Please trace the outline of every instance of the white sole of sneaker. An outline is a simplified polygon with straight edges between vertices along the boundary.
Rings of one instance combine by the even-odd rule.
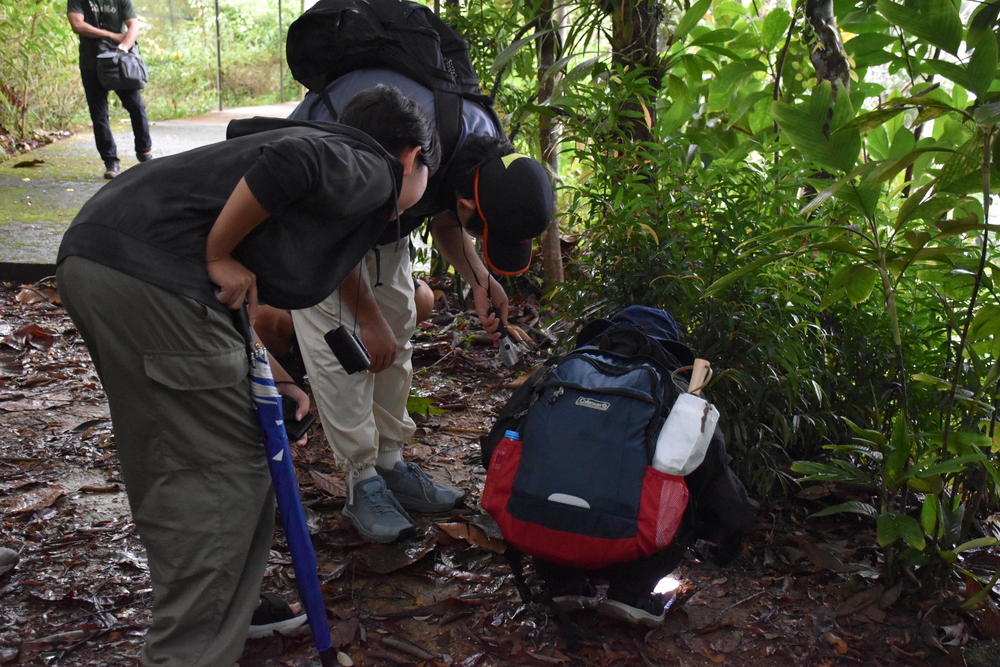
[[[285,633],[303,625],[307,620],[307,615],[304,613],[285,620],[263,625],[251,625],[248,632],[248,638],[254,639],[266,637],[272,635],[277,632]]]
[[[634,625],[641,625],[649,627],[659,627],[664,621],[666,615],[662,612],[659,616],[655,616],[641,609],[636,608],[615,600],[606,599],[601,601],[598,607],[598,613],[602,615],[621,620]]]
[[[573,612],[598,609],[599,604],[599,600],[596,596],[590,597],[579,595],[561,595],[552,598],[552,602],[567,612]]]

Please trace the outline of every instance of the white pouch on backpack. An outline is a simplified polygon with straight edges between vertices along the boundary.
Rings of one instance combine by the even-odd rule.
[[[681,394],[676,400],[659,433],[656,444],[652,464],[654,468],[666,474],[684,476],[690,474],[703,462],[719,417],[718,410],[709,402],[697,395],[706,382],[705,378],[709,370],[709,362],[702,359],[696,359],[692,370],[689,392]]]

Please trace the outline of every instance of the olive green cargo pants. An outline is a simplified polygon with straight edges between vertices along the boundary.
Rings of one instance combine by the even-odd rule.
[[[225,314],[86,259],[71,256],[60,264],[57,274],[61,299],[87,345],[108,397],[116,445],[135,526],[146,549],[154,599],[142,664],[171,667],[229,667],[239,658],[259,595],[274,531],[274,499],[268,468],[250,396],[244,343]]]

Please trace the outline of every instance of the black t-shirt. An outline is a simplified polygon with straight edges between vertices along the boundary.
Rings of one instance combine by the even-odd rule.
[[[233,256],[256,274],[261,301],[280,308],[298,309],[316,305],[335,290],[389,224],[402,180],[402,165],[364,133],[331,123],[327,128],[297,127],[269,129],[134,166],[105,186],[85,204],[64,235],[57,261],[69,256],[83,256],[137,278],[219,309],[205,263],[205,247],[208,233],[239,180],[244,177],[252,193],[270,215],[237,246]]]
[[[85,22],[95,27],[122,34],[126,33],[125,20],[138,18],[131,0],[67,0],[67,13],[78,13],[83,14]],[[96,69],[97,44],[100,39],[80,36],[80,43],[79,52],[81,69]]]

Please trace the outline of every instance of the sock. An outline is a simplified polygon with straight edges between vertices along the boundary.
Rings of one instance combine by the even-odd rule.
[[[378,455],[375,464],[378,468],[387,469],[394,469],[395,463],[403,461],[402,453],[401,449],[393,449],[391,450],[381,450]]]

